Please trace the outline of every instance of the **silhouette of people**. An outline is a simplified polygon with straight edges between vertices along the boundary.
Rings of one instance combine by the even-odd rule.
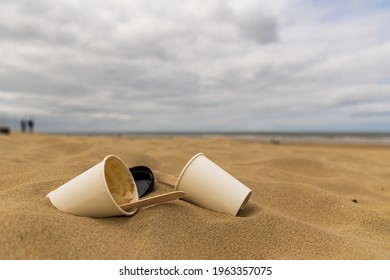
[[[32,133],[34,132],[34,121],[31,119],[29,119],[27,123],[28,125],[29,132]]]
[[[33,119],[31,118],[27,119],[29,120],[23,119],[20,120],[21,131],[22,133],[26,133],[28,129],[29,134],[30,133],[34,133],[34,128],[35,124]]]
[[[22,119],[20,122],[21,128],[21,132],[24,133],[26,132],[26,124],[27,126],[26,120]]]

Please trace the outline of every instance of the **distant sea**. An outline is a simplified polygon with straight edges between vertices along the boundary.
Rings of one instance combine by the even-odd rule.
[[[270,142],[276,144],[284,142],[307,142],[311,143],[358,144],[371,144],[390,145],[390,132],[367,133],[365,132],[350,132],[346,133],[340,132],[103,132],[96,132],[94,133],[73,133],[75,134],[98,135],[135,138],[147,137],[160,138],[185,137],[203,138],[220,137],[227,137],[241,140]]]

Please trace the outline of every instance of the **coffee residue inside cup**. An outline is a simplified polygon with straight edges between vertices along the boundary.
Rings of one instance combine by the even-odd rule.
[[[105,168],[105,175],[108,187],[113,198],[118,205],[129,203],[134,200],[135,196],[134,192],[136,187],[134,182],[129,171],[126,166],[124,166],[122,162],[115,158],[111,158],[107,160]]]

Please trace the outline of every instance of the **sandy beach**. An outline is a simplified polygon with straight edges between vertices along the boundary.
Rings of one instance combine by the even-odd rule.
[[[99,136],[74,136],[17,133],[9,135],[0,135],[0,259],[203,259],[378,259],[390,259],[390,146],[287,143],[276,145],[265,142],[236,140],[222,137],[200,138],[181,137],[163,138],[134,138]],[[177,176],[189,159],[198,152],[201,152],[254,191],[245,210],[241,211],[237,217],[204,209],[182,200],[177,200],[159,205],[142,208],[133,217],[95,218],[81,217],[61,212],[52,205],[46,195],[51,191],[99,162],[108,154],[116,155],[129,166],[143,165]],[[154,194],[169,192],[169,186],[157,182]]]

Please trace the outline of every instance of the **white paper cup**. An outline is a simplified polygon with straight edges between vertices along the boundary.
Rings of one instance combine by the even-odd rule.
[[[108,155],[99,163],[78,176],[74,178],[50,193],[47,196],[55,207],[62,211],[80,216],[95,217],[129,216],[134,215],[137,209],[132,210],[129,212],[125,211],[119,207],[119,204],[138,201],[138,194],[134,178],[127,167],[124,162],[114,155]],[[126,198],[123,198],[124,194]]]
[[[187,163],[179,176],[174,190],[183,191],[187,194],[182,199],[194,204],[214,211],[226,213],[236,216],[240,209],[244,209],[251,194],[251,190],[239,181],[210,160],[202,153],[198,153]]]

